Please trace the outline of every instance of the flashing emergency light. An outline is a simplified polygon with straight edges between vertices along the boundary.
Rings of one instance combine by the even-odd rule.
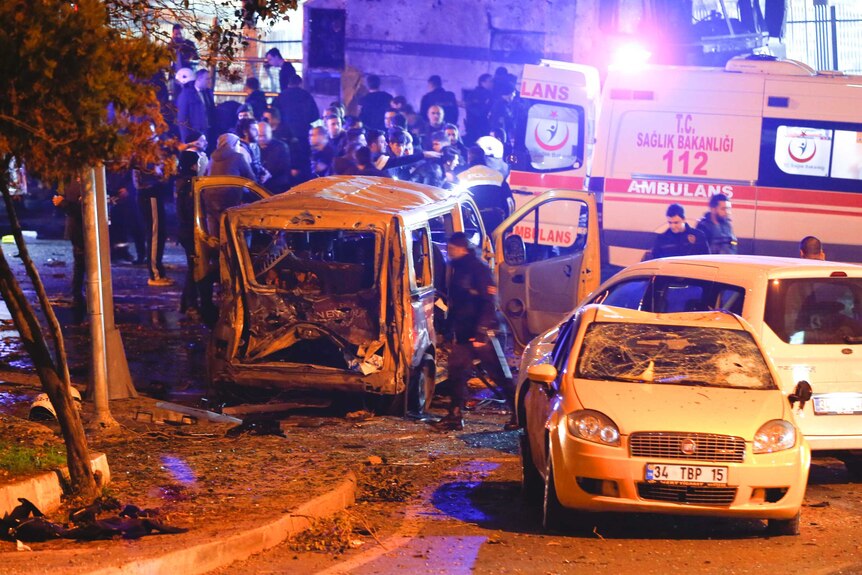
[[[618,46],[615,51],[610,66],[615,69],[636,69],[645,66],[653,54],[639,43],[633,42],[626,42]]]

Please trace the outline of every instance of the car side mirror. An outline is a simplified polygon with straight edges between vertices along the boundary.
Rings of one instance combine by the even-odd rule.
[[[549,364],[537,364],[529,367],[527,373],[528,379],[533,382],[538,383],[545,391],[548,395],[552,395],[552,384],[557,378],[558,373],[555,367]]]
[[[514,266],[523,265],[526,260],[526,248],[522,237],[515,234],[513,234],[506,237],[503,242],[503,254],[504,260],[507,265]]]
[[[788,399],[792,407],[798,401],[800,410],[804,408],[805,403],[812,398],[812,388],[808,381],[803,380],[798,382],[793,393],[788,396]]]

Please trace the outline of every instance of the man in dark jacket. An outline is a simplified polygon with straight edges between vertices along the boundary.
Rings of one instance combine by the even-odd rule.
[[[442,85],[442,80],[439,75],[432,75],[428,80],[428,84],[429,92],[424,95],[421,100],[419,114],[424,120],[427,116],[428,110],[431,106],[438,105],[443,109],[446,121],[450,122],[457,125],[459,116],[458,103],[454,93],[444,89]]]
[[[278,48],[272,48],[266,52],[265,56],[266,66],[275,67],[279,69],[279,87],[281,92],[284,92],[291,78],[297,76],[295,68],[292,63],[285,61]]]
[[[248,77],[245,82],[245,90],[246,94],[245,105],[251,106],[255,120],[262,120],[264,113],[268,106],[265,93],[260,88],[260,81],[255,77]]]
[[[194,200],[192,186],[192,179],[205,173],[208,160],[205,151],[207,147],[206,137],[199,133],[194,133],[182,147],[178,159],[178,168],[174,186],[176,198],[177,232],[177,238],[186,253],[187,268],[180,303],[180,311],[193,317],[199,314],[199,299],[198,286],[194,279],[194,270],[196,262],[194,235]]]
[[[85,254],[82,201],[85,184],[82,174],[78,174],[65,184],[59,194],[53,197],[52,203],[63,210],[66,216],[65,227],[65,237],[71,242],[73,250],[72,300],[73,323],[81,323],[86,313],[86,305],[84,295],[85,263]]]
[[[188,141],[195,132],[207,135],[212,124],[215,108],[212,93],[209,86],[210,78],[209,72],[205,69],[199,69],[195,74],[194,82],[186,84],[183,88],[177,100],[177,124],[179,128],[182,141]]]
[[[438,429],[446,431],[463,429],[463,411],[467,390],[467,381],[473,373],[473,360],[481,360],[481,365],[494,381],[505,390],[512,408],[514,387],[508,367],[501,355],[496,337],[499,326],[496,310],[496,299],[497,291],[490,269],[475,253],[474,248],[463,232],[456,232],[449,238],[447,247],[451,270],[447,293],[449,306],[447,314],[448,326],[453,343],[448,362],[449,379],[453,386],[452,398],[448,415],[433,426]],[[514,409],[512,419],[506,425],[507,430],[516,428]]]
[[[267,122],[258,122],[258,143],[260,150],[262,166],[273,176],[266,183],[267,189],[274,193],[282,193],[291,187],[291,174],[292,166],[290,149],[287,143],[279,139],[273,137],[272,128]]]
[[[703,233],[699,230],[691,227],[685,220],[685,214],[684,207],[676,202],[668,207],[666,214],[668,229],[661,234],[657,234],[652,252],[652,258],[658,258],[693,255],[709,254],[710,250]]]
[[[301,86],[302,80],[299,76],[293,75],[287,81],[287,87],[282,86],[282,91],[273,103],[273,107],[278,108],[283,122],[292,134],[304,141],[312,123],[320,118],[320,111],[312,95]]]
[[[729,199],[724,193],[711,195],[709,203],[709,209],[697,224],[697,229],[704,233],[710,249],[710,253],[717,254],[738,254],[738,242],[733,230],[732,224],[729,216],[731,207]]]
[[[493,77],[489,74],[483,74],[479,77],[477,87],[468,92],[465,100],[466,116],[465,120],[466,136],[466,142],[471,145],[480,137],[488,134],[490,127],[489,116],[493,100],[492,95]]]
[[[367,76],[366,81],[369,92],[361,98],[359,103],[361,108],[359,116],[366,128],[376,129],[380,130],[384,129],[384,116],[386,111],[389,110],[393,96],[387,92],[380,90],[381,80],[379,76],[371,74]]]

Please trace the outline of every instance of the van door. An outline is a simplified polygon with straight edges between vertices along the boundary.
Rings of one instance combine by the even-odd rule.
[[[511,327],[518,346],[524,346],[534,337],[553,326],[583,298],[599,286],[600,272],[598,223],[595,197],[591,193],[554,190],[537,197],[519,209],[503,222],[493,233],[497,259],[496,275],[501,309]]]
[[[252,181],[241,177],[233,176],[207,176],[193,179],[195,258],[194,279],[200,282],[218,263],[217,253],[219,242],[218,218],[213,217],[207,218],[207,205],[214,206],[215,194],[222,198],[232,198],[236,205],[251,203],[271,196],[272,194]]]

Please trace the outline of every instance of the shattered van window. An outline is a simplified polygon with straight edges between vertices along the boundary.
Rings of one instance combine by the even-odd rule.
[[[751,389],[777,389],[759,349],[748,332],[726,329],[629,323],[599,323],[589,325],[581,348],[576,377],[584,379],[679,385]]]
[[[350,294],[373,287],[375,283],[375,233],[366,231],[326,230],[306,231],[247,228],[241,230],[253,274],[249,279],[252,284],[260,286],[274,286],[281,290],[328,294]]]

